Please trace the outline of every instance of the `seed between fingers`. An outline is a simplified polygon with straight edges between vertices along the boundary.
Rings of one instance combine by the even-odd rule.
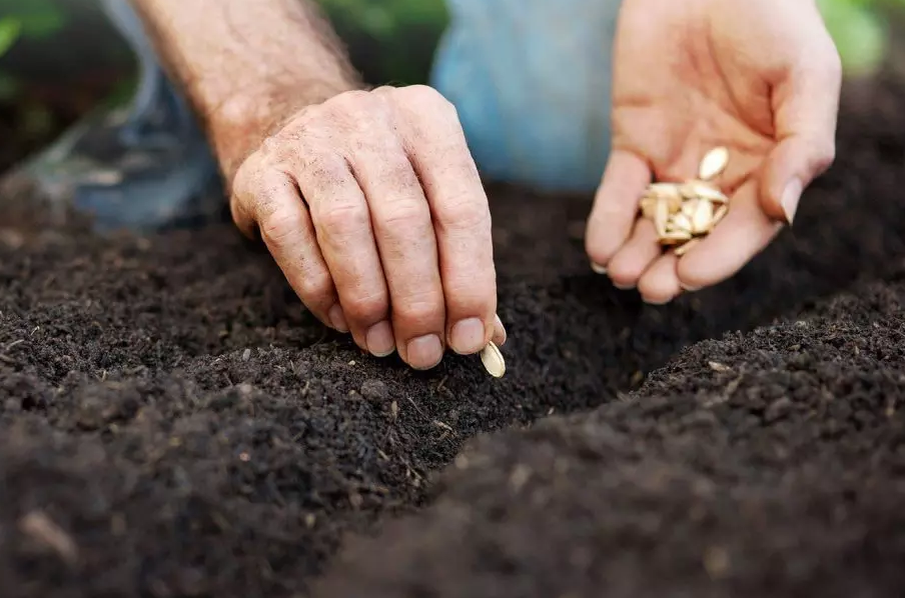
[[[500,378],[505,374],[506,368],[504,359],[501,352],[497,346],[491,341],[481,352],[480,357],[485,368],[493,377]]]

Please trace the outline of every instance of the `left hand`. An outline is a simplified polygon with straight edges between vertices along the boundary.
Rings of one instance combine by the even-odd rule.
[[[728,279],[771,242],[785,223],[791,223],[802,191],[833,163],[841,77],[840,58],[813,0],[623,0],[614,51],[613,141],[611,154],[588,223],[585,245],[593,265],[605,270],[618,288],[637,287],[645,302],[665,304],[685,290],[696,290]],[[640,197],[650,180],[681,181],[695,177],[699,162],[707,151],[721,144],[729,149],[729,166],[717,181],[730,199],[730,211],[712,233],[679,259],[671,252],[662,253],[651,221],[637,218]]]

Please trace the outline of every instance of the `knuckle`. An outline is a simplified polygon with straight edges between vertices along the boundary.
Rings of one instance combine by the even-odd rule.
[[[435,292],[428,292],[403,298],[398,302],[394,302],[394,314],[397,319],[406,322],[410,326],[420,328],[430,328],[438,319],[442,318],[444,304],[442,296]]]
[[[329,274],[321,269],[307,268],[303,268],[298,284],[300,297],[314,308],[325,306],[327,302],[332,302],[333,293],[333,282]]]
[[[282,245],[286,240],[294,235],[298,229],[298,223],[292,213],[284,209],[276,209],[261,216],[259,227],[260,225],[261,234],[267,241],[276,245]]]
[[[357,203],[336,203],[322,210],[318,218],[320,226],[329,235],[340,235],[347,231],[353,232],[362,230],[369,227],[370,215],[366,207]]]
[[[354,122],[365,120],[372,116],[377,108],[377,104],[374,100],[374,96],[371,92],[360,90],[351,90],[335,96],[326,102],[323,107],[328,116],[334,120],[350,120]]]
[[[372,323],[376,322],[384,318],[388,310],[388,302],[386,296],[382,294],[369,294],[353,295],[349,297],[345,297],[343,303],[345,314],[355,320]]]
[[[484,203],[462,198],[457,200],[450,200],[437,207],[439,225],[446,230],[466,230],[478,232],[484,232],[490,228],[490,216],[488,206]]]
[[[429,218],[429,210],[426,204],[414,201],[408,201],[404,202],[398,202],[382,211],[379,220],[384,226],[388,227],[413,230],[421,227]]]
[[[425,104],[437,108],[454,111],[455,107],[447,98],[434,88],[427,85],[417,84],[403,88],[407,100],[417,104]]]

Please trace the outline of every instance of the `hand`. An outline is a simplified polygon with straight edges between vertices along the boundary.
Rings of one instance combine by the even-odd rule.
[[[291,286],[311,312],[327,325],[345,333],[350,330],[357,345],[377,356],[385,356],[397,349],[402,359],[416,369],[428,369],[439,363],[447,346],[464,355],[479,351],[492,339],[501,345],[506,334],[496,315],[497,299],[488,202],[453,106],[431,87],[415,86],[346,92],[303,109],[244,162],[234,178],[231,206],[235,223],[249,236],[257,229]]]
[[[773,239],[783,225],[793,220],[802,189],[832,164],[841,79],[840,59],[813,0],[623,0],[614,51],[613,134],[611,154],[587,225],[586,248],[596,270],[605,270],[618,288],[636,287],[647,303],[666,303],[682,292],[715,284],[735,274]],[[636,220],[639,199],[650,180],[680,181],[695,177],[699,161],[708,150],[721,145],[729,148],[730,164],[718,181],[730,198],[730,211],[709,236],[678,259],[672,252],[661,253],[651,221]]]

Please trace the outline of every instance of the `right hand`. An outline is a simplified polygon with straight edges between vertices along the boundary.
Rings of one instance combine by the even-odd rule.
[[[321,322],[341,332],[350,332],[358,346],[376,356],[386,356],[397,350],[403,360],[415,369],[430,369],[440,362],[447,346],[461,354],[478,353],[491,339],[502,345],[506,334],[496,314],[497,300],[489,205],[454,107],[431,87],[413,86],[346,92],[301,110],[244,161],[232,182],[231,214],[241,231],[251,237],[257,230],[298,297]]]

